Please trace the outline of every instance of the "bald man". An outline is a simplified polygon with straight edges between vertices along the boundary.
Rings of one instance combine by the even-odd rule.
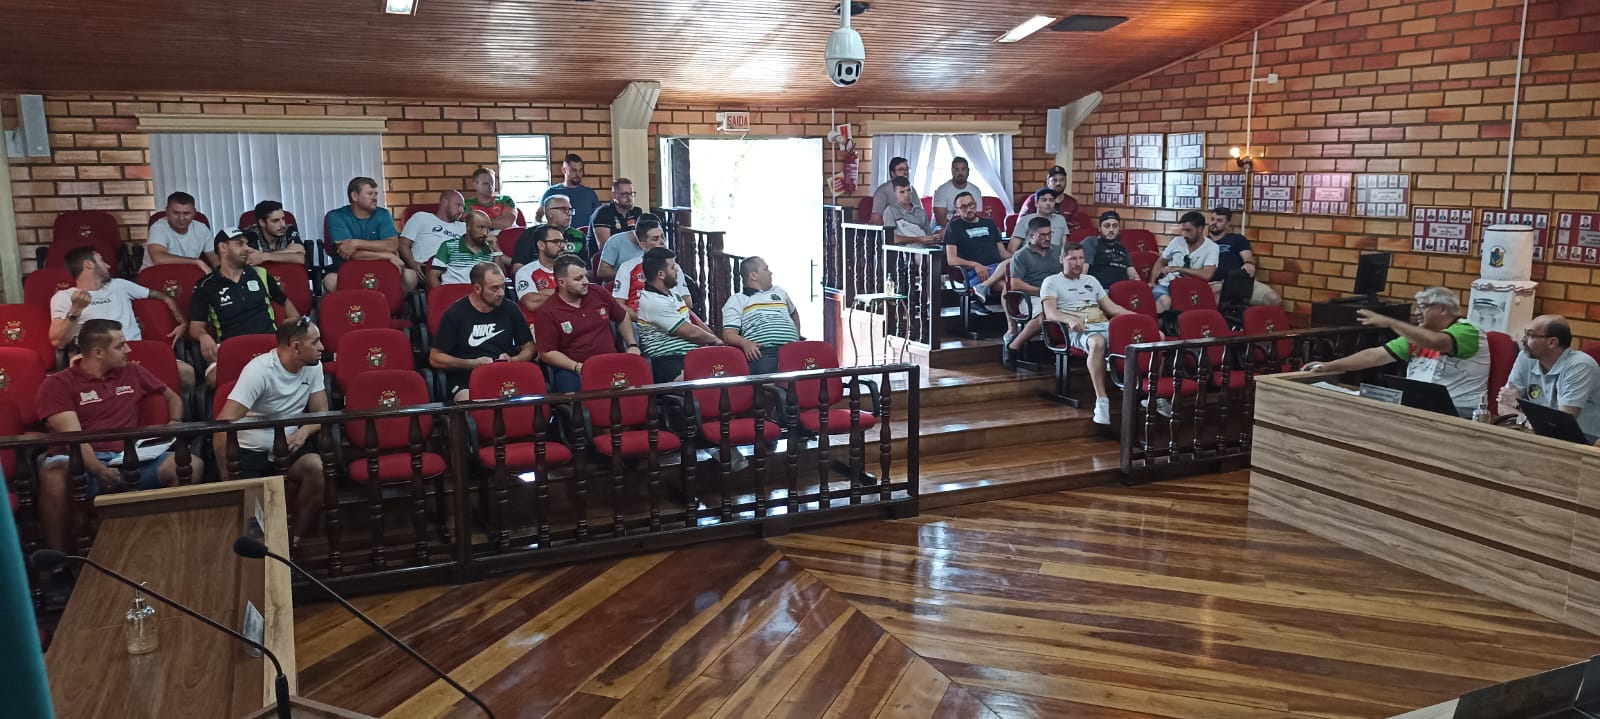
[[[1521,414],[1517,401],[1522,398],[1541,406],[1562,410],[1577,417],[1579,426],[1589,441],[1594,442],[1600,435],[1600,365],[1586,353],[1573,349],[1570,324],[1560,315],[1543,315],[1534,319],[1524,330],[1520,340],[1521,350],[1499,395],[1500,415]]]
[[[464,214],[465,199],[459,191],[445,190],[440,195],[436,212],[417,212],[406,222],[400,236],[400,250],[403,261],[421,277],[429,277],[419,261],[428,262],[435,256],[440,246],[446,243],[459,240],[466,235],[467,229]]]

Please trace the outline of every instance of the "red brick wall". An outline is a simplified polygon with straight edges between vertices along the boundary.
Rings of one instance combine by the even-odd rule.
[[[550,134],[555,159],[575,151],[586,158],[587,184],[600,190],[602,199],[607,198],[612,177],[610,116],[608,106],[429,102],[378,99],[90,95],[46,95],[45,109],[51,136],[51,158],[11,158],[11,176],[24,271],[33,269],[34,248],[47,242],[56,213],[71,209],[98,209],[116,213],[133,243],[145,240],[149,214],[155,210],[147,137],[136,129],[139,113],[383,116],[389,118],[384,143],[385,202],[397,211],[412,202],[431,202],[443,188],[465,189],[472,170],[497,163],[497,134]],[[653,117],[651,134],[714,136],[716,109],[749,109],[752,113],[752,136],[826,136],[830,114],[801,108],[723,107],[714,109],[661,105]],[[837,121],[857,123],[870,119],[943,120],[1014,120],[1022,123],[1022,133],[1014,139],[1017,192],[1041,185],[1051,160],[1044,152],[1044,110],[977,114],[960,111],[926,113],[908,109],[838,111]],[[863,178],[856,197],[870,195],[870,138],[860,138]],[[15,97],[0,98],[8,128],[16,125]],[[660,188],[655,179],[655,144],[652,139],[652,188]]]
[[[1501,206],[1522,0],[1325,0],[1261,29],[1258,77],[1277,72],[1278,84],[1257,83],[1253,141],[1259,172],[1412,172],[1412,204],[1469,208]],[[1597,211],[1600,199],[1600,3],[1593,0],[1534,0],[1530,5],[1511,207]],[[1233,170],[1227,149],[1244,145],[1251,38],[1246,36],[1106,92],[1103,103],[1077,132],[1074,193],[1091,205],[1094,143],[1097,136],[1144,132],[1207,132],[1208,170]],[[1376,249],[1397,252],[1389,293],[1403,297],[1422,287],[1442,284],[1464,294],[1479,272],[1477,259],[1410,252],[1410,222],[1270,214],[1250,215],[1248,227],[1268,283],[1280,288],[1293,312],[1307,315],[1311,302],[1350,291],[1359,252]],[[1594,270],[1578,266],[1535,263],[1540,311],[1567,315],[1582,338],[1600,338],[1600,294]],[[1119,208],[1128,224],[1171,235],[1180,211]]]

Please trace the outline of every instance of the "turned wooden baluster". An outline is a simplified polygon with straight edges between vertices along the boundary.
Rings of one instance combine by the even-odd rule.
[[[226,480],[239,478],[241,474],[240,461],[241,452],[237,432],[229,429],[224,442],[224,465],[226,469],[226,475],[222,478]]]
[[[1140,394],[1139,401],[1134,405],[1140,409],[1144,420],[1143,431],[1140,440],[1141,456],[1148,461],[1153,447],[1152,441],[1154,426],[1154,418],[1157,414],[1157,399],[1160,369],[1155,362],[1156,356],[1154,352],[1134,350],[1130,347],[1128,361],[1133,363],[1140,354],[1146,354],[1150,357],[1148,364],[1134,364],[1142,376],[1141,380],[1137,384],[1136,394]]]
[[[655,396],[649,397],[647,420],[648,443],[647,470],[647,488],[649,505],[649,531],[659,531],[661,526],[660,511],[660,472],[659,449],[660,405]],[[619,496],[616,500],[616,530],[619,535],[625,534],[626,530],[623,520],[623,499]]]
[[[192,484],[194,480],[191,464],[192,458],[188,437],[176,437],[173,446],[177,485],[181,486]]]
[[[1241,451],[1249,451],[1253,420],[1253,412],[1254,406],[1253,399],[1255,391],[1255,374],[1251,365],[1246,363],[1244,373],[1244,381],[1241,416],[1243,420],[1240,425],[1238,445]],[[1267,366],[1267,372],[1272,372],[1282,364],[1275,363]],[[1277,343],[1273,342],[1274,352]]]
[[[541,403],[534,414],[535,470],[535,516],[538,544],[541,548],[548,547],[550,543],[550,533],[548,517],[548,491],[549,483],[547,463],[547,449],[549,420],[547,413],[548,405]]]
[[[380,571],[385,567],[384,548],[384,522],[381,490],[378,471],[379,467],[378,433],[375,420],[370,419],[365,421],[364,440],[363,450],[366,456],[366,486],[369,516],[370,548],[370,559],[374,571]]]
[[[1219,456],[1223,453],[1226,440],[1225,432],[1228,422],[1233,419],[1228,410],[1228,401],[1231,390],[1231,381],[1233,374],[1232,363],[1227,362],[1229,350],[1234,345],[1223,345],[1221,361],[1222,382],[1218,397],[1218,420],[1215,424],[1216,433],[1215,446],[1215,451]]]
[[[721,496],[720,516],[723,522],[731,521],[733,517],[732,449],[731,442],[731,414],[729,388],[725,385],[718,388],[718,413],[719,439],[718,443],[721,475],[719,483]]]
[[[892,460],[892,440],[889,430],[891,418],[891,397],[892,393],[889,374],[885,372],[880,377],[881,394],[878,407],[879,449],[879,501],[890,501],[892,492],[890,475]],[[910,376],[907,382],[918,381],[918,377]]]
[[[420,424],[420,418],[416,415],[411,415],[408,419],[408,452],[410,456],[411,474],[413,527],[415,542],[415,551],[419,564],[426,564],[429,556],[428,549],[426,488],[423,477],[423,453],[425,449]],[[444,523],[444,518],[440,517],[439,522]]]
[[[816,455],[816,461],[819,490],[818,509],[824,509],[831,507],[831,500],[829,476],[829,463],[831,452],[831,443],[829,423],[829,379],[820,379],[815,382],[817,387],[816,410],[818,414],[818,447]]]
[[[82,453],[85,446],[74,443],[67,445],[68,455],[68,480],[71,490],[71,501],[72,509],[68,512],[69,517],[80,518],[84,521],[73,522],[80,532],[72,539],[73,546],[68,548],[71,554],[85,554],[91,549],[93,534],[90,518],[93,517],[93,506],[87,490],[87,481]]]
[[[1178,430],[1182,405],[1181,399],[1183,395],[1184,371],[1181,365],[1178,351],[1174,349],[1163,351],[1170,354],[1170,364],[1166,365],[1170,368],[1172,383],[1172,389],[1170,401],[1170,415],[1167,419],[1169,436],[1167,457],[1170,462],[1178,453]]]
[[[274,435],[272,454],[272,460],[275,474],[282,477],[287,477],[287,460],[289,453],[285,431],[281,425],[271,428]],[[288,528],[290,537],[296,536],[294,529],[297,519],[291,512],[288,517]],[[289,506],[293,506],[292,498]]]
[[[1196,390],[1190,416],[1193,428],[1190,439],[1189,452],[1191,459],[1197,459],[1203,451],[1205,443],[1202,437],[1205,409],[1210,392],[1210,380],[1218,368],[1213,361],[1213,355],[1209,346],[1199,353],[1200,358],[1196,373]],[[1173,455],[1168,460],[1175,460],[1177,456]]]
[[[755,515],[758,519],[766,516],[768,503],[766,477],[767,443],[765,439],[766,418],[765,413],[764,388],[761,384],[749,385],[753,400],[752,409],[754,416],[754,432],[755,442],[753,449],[752,471],[756,490]]]
[[[685,497],[685,527],[697,527],[700,517],[700,498],[697,491],[696,478],[695,448],[699,434],[699,424],[697,417],[686,423],[685,435],[679,449],[680,456],[679,471]],[[693,393],[685,391],[684,396],[684,407],[693,406]]]
[[[799,454],[805,445],[798,417],[798,382],[791,379],[785,399],[786,405],[785,420],[788,424],[786,445],[787,463],[787,513],[792,515],[798,512],[799,474]]]
[[[343,569],[340,545],[340,513],[337,490],[337,483],[340,471],[338,463],[337,447],[331,425],[324,423],[318,433],[319,449],[322,462],[324,495],[323,526],[326,535],[328,574],[335,577],[342,575]]]
[[[864,431],[861,426],[860,415],[861,410],[859,381],[851,381],[849,385],[850,430],[848,450],[849,482],[849,504],[858,505],[861,499],[861,478],[865,471],[864,449]]]
[[[505,434],[506,428],[503,408],[497,407],[492,410],[493,452],[495,465],[492,477],[494,497],[490,519],[495,553],[504,552],[509,544],[510,534],[508,515],[509,507],[509,487],[506,465]]]
[[[132,490],[138,487],[140,464],[137,451],[137,440],[130,438],[123,440],[123,457],[119,470],[123,487],[101,487],[102,493]]]

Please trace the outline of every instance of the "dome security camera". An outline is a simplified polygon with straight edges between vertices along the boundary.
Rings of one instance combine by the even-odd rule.
[[[837,87],[852,87],[861,78],[865,57],[865,51],[860,35],[850,27],[841,27],[830,35],[825,54],[825,59],[829,78]]]

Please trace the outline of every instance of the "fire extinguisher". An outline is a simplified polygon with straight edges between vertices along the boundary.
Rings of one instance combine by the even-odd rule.
[[[859,155],[853,149],[853,142],[852,148],[843,155],[843,195],[852,193],[857,189],[859,168]]]

